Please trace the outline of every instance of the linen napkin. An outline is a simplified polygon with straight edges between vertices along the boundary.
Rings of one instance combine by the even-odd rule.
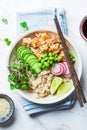
[[[50,29],[54,31],[56,31],[56,30],[55,26],[54,21],[53,19],[55,14],[57,15],[60,25],[62,31],[64,35],[67,35],[67,31],[66,20],[65,13],[64,9],[60,9],[54,8],[56,9],[43,10],[37,11],[20,13],[18,12],[16,16],[17,16],[17,36],[18,36],[24,33],[24,31],[22,27],[20,25],[21,22],[26,21],[29,27],[29,29],[30,31],[40,29]],[[41,113],[52,111],[63,110],[71,108],[74,105],[75,101],[76,98],[75,95],[74,91],[71,95],[64,100],[59,103],[58,103],[51,105],[42,105],[33,103],[22,97],[20,99],[25,111],[31,116],[34,116]]]
[[[24,33],[24,29],[20,26],[20,22],[26,21],[29,27],[29,31],[40,29],[50,29],[54,31],[56,31],[55,25],[54,22],[53,18],[54,20],[54,15],[56,14],[59,20],[60,25],[63,33],[67,35],[67,29],[66,22],[65,13],[64,9],[59,9],[55,8],[55,9],[44,10],[36,11],[28,12],[30,13],[26,12],[22,13],[18,12],[16,16],[17,16],[17,36],[19,36],[19,35]]]

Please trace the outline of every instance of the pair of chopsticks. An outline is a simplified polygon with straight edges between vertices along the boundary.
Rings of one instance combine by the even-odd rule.
[[[79,101],[81,107],[83,107],[83,104],[86,103],[86,99],[84,95],[81,87],[80,82],[78,78],[75,70],[72,62],[69,55],[69,51],[65,41],[65,39],[61,30],[58,20],[56,14],[54,19],[58,34],[59,38],[60,38],[61,42],[64,52],[67,63],[70,71],[72,80],[74,85],[77,98]]]

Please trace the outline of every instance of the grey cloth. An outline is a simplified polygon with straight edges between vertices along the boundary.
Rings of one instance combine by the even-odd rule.
[[[29,27],[29,29],[30,31],[40,29],[50,29],[54,31],[56,31],[56,29],[53,19],[55,14],[57,15],[60,25],[61,28],[64,35],[67,35],[67,29],[66,22],[65,13],[64,9],[59,9],[55,8],[57,9],[44,10],[32,12],[17,13],[17,36],[18,36],[23,33],[24,33],[24,31],[22,27],[20,26],[20,22],[26,21]],[[74,104],[76,99],[74,91],[71,95],[64,100],[58,103],[51,105],[42,105],[33,103],[22,97],[21,98],[21,102],[23,106],[25,111],[31,116],[34,116],[41,113],[53,111],[62,110],[70,109]]]

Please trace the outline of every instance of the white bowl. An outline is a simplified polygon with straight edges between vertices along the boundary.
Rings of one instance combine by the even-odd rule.
[[[15,91],[16,91],[25,98],[32,102],[40,104],[50,104],[62,101],[63,100],[69,96],[74,90],[74,87],[62,96],[61,97],[50,95],[44,98],[39,98],[39,99],[34,96],[35,95],[29,92],[30,91],[25,91],[16,89]],[[80,55],[75,47],[73,47],[68,37],[65,36],[65,39],[68,46],[74,53],[76,60],[75,64],[74,65],[77,75],[79,79],[80,80],[82,72],[82,64],[81,60]],[[33,33],[41,31],[39,32],[44,32],[42,31],[52,33],[57,33],[49,30],[39,30],[31,32],[30,32],[30,31],[24,34],[17,40],[16,41],[13,45],[10,52],[8,59],[8,65],[10,65],[13,59],[13,57],[15,54],[16,49],[18,45],[18,42],[23,38],[27,36],[32,36],[33,34]]]

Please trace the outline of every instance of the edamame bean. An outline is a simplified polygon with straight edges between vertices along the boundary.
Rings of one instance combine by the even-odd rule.
[[[52,56],[55,57],[55,53],[53,51]]]
[[[53,61],[50,61],[50,65],[54,64],[53,63]]]
[[[58,56],[57,59],[58,62],[62,61],[64,59],[62,57]]]
[[[42,68],[45,69],[45,65],[43,64]]]
[[[53,63],[52,66],[53,68],[55,65],[55,63]]]
[[[75,64],[76,60],[75,57],[74,59],[73,57],[72,60]]]
[[[49,57],[49,60],[54,60],[54,57]]]
[[[44,57],[43,60],[46,61],[49,59],[48,57]]]
[[[39,62],[41,62],[41,58],[38,58]]]
[[[42,65],[44,62],[43,58],[41,61]]]
[[[47,57],[47,54],[43,54],[42,57],[43,58]]]
[[[49,66],[50,65],[46,62],[44,62],[44,65],[47,69]]]
[[[58,57],[57,53],[56,55],[55,53],[55,58]]]
[[[50,61],[50,60],[47,61],[49,65]]]
[[[39,68],[42,68],[42,65],[43,64],[39,63]]]
[[[53,56],[52,52],[49,52],[48,56],[51,57]]]
[[[55,61],[59,60],[58,59],[57,56],[54,60]]]

